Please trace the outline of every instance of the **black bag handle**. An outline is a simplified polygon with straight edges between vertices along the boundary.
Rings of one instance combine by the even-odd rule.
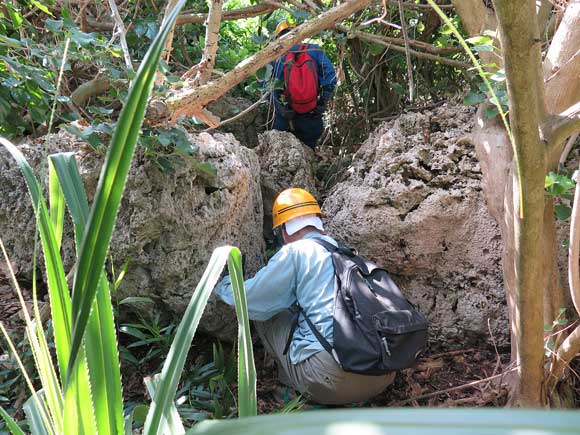
[[[287,354],[295,331],[297,327],[300,314],[302,314],[306,321],[310,329],[314,335],[323,347],[328,353],[332,355],[332,347],[328,341],[322,335],[317,329],[315,325],[311,321],[303,310],[299,305],[295,305],[289,309],[293,314],[292,325],[288,337],[283,353],[283,356]]]

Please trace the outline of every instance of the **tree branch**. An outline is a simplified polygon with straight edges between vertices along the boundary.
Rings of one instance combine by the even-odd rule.
[[[263,3],[251,6],[228,11],[223,11],[222,21],[237,20],[263,15],[274,11],[280,7],[276,5],[264,4]],[[196,24],[203,23],[207,20],[208,14],[206,13],[195,13],[191,14],[183,14],[179,15],[176,21],[176,26],[180,26],[186,24]],[[90,28],[95,31],[112,31],[114,28],[114,23],[102,22],[88,18],[87,23]]]
[[[165,41],[163,51],[161,57],[166,62],[168,62],[170,58],[173,44],[173,38],[175,25],[174,23]],[[176,5],[178,0],[168,0],[165,11],[161,26],[165,23],[166,19],[169,15]],[[155,83],[156,86],[160,86],[164,82],[165,76],[159,69],[157,72]]]
[[[130,71],[133,71],[133,68],[126,40],[126,29],[115,2],[115,0],[108,0],[109,4],[115,24],[118,29],[120,41],[122,49],[124,55],[124,59],[127,67]]]
[[[203,54],[198,71],[194,80],[194,85],[198,86],[207,82],[211,75],[215,63],[218,46],[218,42],[222,13],[223,0],[211,0],[206,27],[205,45]]]
[[[404,15],[404,9],[402,0],[398,0],[399,6],[399,11],[403,36],[405,44],[405,53],[406,57],[407,69],[409,81],[409,98],[410,102],[414,102],[414,92],[413,71],[413,67],[411,61],[410,48],[409,43],[409,39],[407,31],[406,19]]]
[[[236,121],[251,112],[259,106],[262,102],[266,100],[269,94],[264,94],[260,99],[239,113],[232,117],[220,122],[216,127],[211,127],[207,129],[209,130],[219,128]]]
[[[580,43],[580,0],[570,0],[566,9],[561,23],[552,40],[544,61],[544,78],[548,79],[546,85],[546,103],[550,113],[560,113],[580,101],[580,82],[577,78],[580,74],[580,56],[576,56]]]
[[[375,43],[400,52],[405,53],[406,51],[404,47],[400,45],[396,45],[389,40],[392,39],[396,39],[373,35],[369,33],[351,29],[350,27],[338,23],[335,28],[340,31],[366,41]],[[429,53],[420,52],[409,48],[409,53],[415,57],[434,61],[449,65],[459,69],[468,69],[473,68],[471,64],[439,56]],[[413,41],[422,45],[430,45],[417,41]],[[401,39],[400,42],[405,43]]]
[[[186,88],[176,91],[174,96],[167,100],[156,100],[152,101],[153,108],[147,112],[148,122],[153,124],[169,122],[173,124],[182,116],[194,116],[208,104],[224,95],[227,91],[258,70],[272,60],[280,57],[298,42],[310,37],[324,29],[332,27],[337,21],[341,21],[357,11],[367,6],[373,0],[346,0],[335,7],[302,24],[240,63],[233,69],[223,76],[200,87]]]
[[[571,136],[580,130],[580,101],[573,106],[558,115],[553,115],[549,116],[542,128],[547,139],[550,152],[560,155],[564,146],[564,141]]]
[[[424,10],[430,10],[431,8],[432,7],[428,4],[421,4],[406,2],[404,2],[403,5],[405,9]],[[445,4],[441,5],[437,5],[443,10],[450,10],[455,8],[456,7],[452,4]],[[398,5],[398,1],[396,0],[389,0],[389,3],[393,5]]]
[[[577,314],[580,315],[580,271],[579,267],[580,255],[580,183],[576,184],[570,227],[570,240],[568,252],[568,274],[571,298]],[[550,369],[550,373],[554,378],[550,378],[550,385],[555,385],[563,375],[565,368],[580,350],[580,326],[577,326],[574,330],[557,349],[554,360]]]

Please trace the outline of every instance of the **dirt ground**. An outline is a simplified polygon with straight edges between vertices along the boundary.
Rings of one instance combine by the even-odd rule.
[[[506,405],[507,391],[501,372],[505,370],[509,361],[509,354],[497,354],[491,349],[471,349],[428,354],[415,367],[398,373],[393,384],[381,394],[368,402],[345,407],[419,407],[432,407],[483,406],[500,407]],[[255,352],[257,376],[257,388],[259,413],[270,413],[282,408],[284,404],[276,401],[273,396],[274,389],[278,386],[276,369],[271,358],[264,355],[263,348],[257,346]],[[303,409],[318,407],[313,403],[306,403]],[[498,375],[493,379],[481,382],[480,381]],[[467,387],[470,383],[475,385]]]

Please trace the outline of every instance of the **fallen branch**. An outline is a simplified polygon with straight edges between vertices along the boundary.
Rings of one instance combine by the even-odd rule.
[[[223,126],[236,121],[241,118],[255,109],[264,101],[265,101],[269,94],[264,94],[260,99],[242,111],[236,115],[232,117],[220,122],[216,127],[211,127],[206,130],[211,130],[217,128],[223,127]]]
[[[363,40],[381,45],[399,52],[406,53],[405,48],[399,45],[394,44],[383,37],[370,34],[370,33],[352,29],[346,25],[336,24],[335,29]],[[473,68],[471,64],[439,56],[430,53],[420,52],[409,48],[408,52],[413,56],[438,62],[460,69],[468,69]]]
[[[401,401],[396,402],[389,406],[401,406],[408,403],[418,400],[420,400],[438,396],[439,395],[457,391],[468,388],[471,388],[483,383],[492,381],[503,377],[509,373],[517,370],[517,368],[513,368],[505,372],[486,378],[450,388],[412,397]]]
[[[71,94],[71,100],[76,106],[83,107],[85,104],[91,97],[102,94],[113,87],[113,85],[109,78],[104,75],[99,74],[93,79],[78,86]]]

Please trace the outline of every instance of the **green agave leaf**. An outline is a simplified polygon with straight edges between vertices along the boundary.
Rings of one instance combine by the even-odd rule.
[[[87,431],[91,434],[95,432],[90,393],[89,381],[82,346],[77,350],[77,354],[82,355],[81,362],[72,370],[68,370],[68,363],[71,356],[71,327],[72,323],[71,302],[57,239],[55,233],[40,186],[30,166],[20,151],[12,143],[0,137],[0,142],[10,153],[20,168],[26,180],[39,227],[44,254],[49,291],[57,358],[60,370],[61,379],[69,379],[73,389],[65,389],[65,407],[64,418],[65,432],[72,434],[81,434]]]
[[[174,21],[186,0],[180,0],[171,12],[142,61],[115,129],[100,176],[94,202],[91,209],[88,223],[82,240],[72,295],[72,308],[75,315],[73,322],[73,331],[69,367],[73,367],[76,362],[93,303],[101,277],[109,244],[135,147],[146,110],[148,97],[153,86],[158,63],[165,41]]]
[[[241,254],[238,248],[232,249],[228,258],[228,264],[233,290],[236,313],[238,321],[238,409],[239,417],[257,416],[256,381],[256,376],[249,322],[248,310],[244,287]]]
[[[124,435],[133,435],[133,425],[135,422],[140,423],[144,423],[149,407],[143,404],[135,406],[125,417],[124,422]]]
[[[236,296],[236,303],[242,311],[246,305],[242,275],[241,255],[238,249],[228,246],[216,248],[213,253],[208,265],[195,290],[178,328],[160,376],[155,397],[153,401],[145,425],[143,435],[162,435],[162,420],[170,418],[170,412],[189,349],[205,307],[212,291],[226,262],[231,254],[231,263],[234,267],[230,271],[238,283],[234,288],[235,293],[242,293]],[[247,370],[251,373],[240,373],[240,379],[246,384],[239,386],[241,391],[254,387],[254,392],[241,392],[240,403],[242,400],[250,402],[244,405],[244,413],[251,413],[252,397],[255,405],[255,382],[251,383],[253,376],[255,381],[255,370],[253,366],[253,357],[251,352],[247,352],[248,346],[252,349],[248,325],[248,330],[239,335],[244,342],[239,345],[241,350],[240,359],[244,361],[240,366],[241,370]],[[246,321],[241,319],[240,323],[246,325]]]
[[[120,369],[114,320],[108,282],[103,270],[96,297],[89,319],[87,333],[85,337],[85,349],[91,384],[92,399],[98,433],[102,435],[123,433],[123,407]],[[61,153],[50,156],[50,161],[56,172],[75,227],[75,235],[78,249],[88,219],[89,207],[81,176],[73,153]]]
[[[346,409],[327,411],[314,411],[297,414],[283,414],[255,417],[236,420],[201,422],[188,431],[187,435],[221,435],[225,434],[248,435],[318,435],[322,434],[391,435],[504,435],[527,434],[560,435],[577,433],[580,422],[580,411],[519,410],[505,409],[424,409]]]
[[[53,166],[49,160],[49,182],[50,216],[52,224],[54,229],[57,245],[60,248],[62,240],[64,221],[64,198],[62,190],[58,182]]]
[[[44,404],[44,396],[41,390],[36,393],[38,401],[33,397],[31,397],[24,403],[23,408],[25,415],[26,415],[30,430],[32,435],[49,435],[49,429],[44,423],[41,411],[38,408],[38,402]]]
[[[0,416],[2,417],[6,424],[12,435],[25,435],[25,433],[18,425],[14,419],[6,412],[4,408],[0,406]]]
[[[40,187],[32,169],[22,154],[12,143],[5,139],[0,137],[0,142],[14,158],[25,178],[38,221],[46,266],[47,275],[57,356],[60,371],[61,379],[65,379],[68,359],[70,354],[71,330],[72,325],[71,304],[69,292],[56,237]]]
[[[165,434],[178,435],[185,435],[185,429],[182,423],[181,418],[173,402],[171,402],[169,408],[169,418],[167,419],[163,416],[161,424],[162,425],[161,432]],[[159,381],[157,377],[146,377],[144,380],[148,393],[154,401],[157,393],[157,387]]]

